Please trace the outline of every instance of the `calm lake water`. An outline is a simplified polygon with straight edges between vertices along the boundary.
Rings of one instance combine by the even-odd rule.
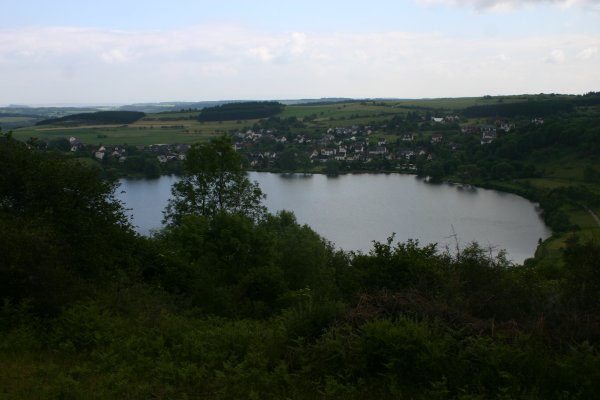
[[[534,203],[516,195],[490,190],[475,188],[464,188],[449,184],[429,184],[411,175],[389,174],[361,174],[330,177],[322,175],[280,174],[249,172],[249,179],[258,182],[266,197],[265,204],[271,212],[286,209],[294,212],[299,222],[308,225],[339,248],[367,252],[371,249],[373,240],[384,242],[394,232],[397,242],[417,238],[421,244],[438,243],[440,248],[456,248],[454,232],[461,248],[474,241],[487,248],[507,250],[510,259],[518,263],[533,256],[538,240],[547,238],[551,233],[540,217]],[[122,180],[118,196],[130,210],[136,229],[142,234],[148,234],[153,230],[161,227],[162,213],[170,196],[170,187],[178,179],[168,175],[155,180]]]

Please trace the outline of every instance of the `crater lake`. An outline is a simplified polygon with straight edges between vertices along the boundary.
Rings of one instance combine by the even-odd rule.
[[[394,241],[418,240],[422,244],[437,243],[440,250],[454,252],[457,246],[463,248],[474,241],[495,254],[500,250],[507,250],[509,260],[519,263],[533,256],[539,240],[546,238],[552,233],[542,220],[537,205],[524,198],[513,194],[461,185],[428,183],[412,175],[392,174],[352,174],[329,177],[325,175],[281,174],[249,171],[249,179],[258,183],[266,196],[264,203],[272,213],[282,210],[293,211],[299,223],[306,224],[337,247],[346,250],[369,252],[374,241],[384,242],[394,233]],[[135,228],[141,234],[147,235],[161,227],[163,212],[170,197],[171,186],[179,179],[171,175],[152,180],[121,179],[117,195],[128,210]]]

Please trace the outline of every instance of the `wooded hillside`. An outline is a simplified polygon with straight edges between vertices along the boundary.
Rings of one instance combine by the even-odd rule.
[[[263,118],[269,117],[278,114],[283,110],[285,106],[278,102],[237,102],[235,103],[229,103],[214,107],[210,107],[202,109],[198,117],[198,121],[217,121],[240,120]]]
[[[133,111],[101,111],[103,112],[85,113],[70,115],[58,118],[46,119],[35,124],[38,125],[48,125],[52,124],[63,125],[70,125],[74,126],[81,125],[112,124],[127,124],[132,123],[144,117],[146,113]]]

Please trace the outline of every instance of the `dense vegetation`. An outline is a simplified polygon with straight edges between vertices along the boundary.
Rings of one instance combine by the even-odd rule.
[[[100,112],[75,114],[57,118],[47,119],[39,122],[35,125],[49,125],[74,126],[85,125],[108,124],[127,124],[132,123],[144,117],[146,113],[134,111],[102,111]]]
[[[570,112],[574,110],[574,105],[572,101],[559,99],[561,100],[551,100],[533,101],[514,103],[502,103],[491,105],[483,105],[468,107],[462,112],[465,116],[470,118],[487,117],[528,117],[532,118],[539,117],[544,117],[563,112]]]
[[[198,121],[219,121],[252,119],[269,117],[277,114],[281,112],[285,106],[278,102],[241,102],[229,103],[213,107],[209,107],[202,109],[198,117]]]
[[[179,196],[168,213],[168,227],[149,239],[133,233],[120,206],[112,196],[113,186],[99,178],[99,171],[3,136],[0,140],[0,298],[0,392],[2,398],[91,398],[180,398],[467,399],[594,399],[600,390],[600,244],[572,236],[560,265],[511,265],[501,254],[496,258],[474,243],[453,255],[419,243],[376,243],[368,254],[339,252],[306,226],[300,226],[290,212],[272,215],[260,210],[260,189],[243,178],[238,156],[225,138],[195,147],[194,151],[207,157],[191,157],[186,161],[187,185],[173,189]],[[188,207],[188,204],[215,204],[209,207]],[[222,163],[232,168],[216,168]]]

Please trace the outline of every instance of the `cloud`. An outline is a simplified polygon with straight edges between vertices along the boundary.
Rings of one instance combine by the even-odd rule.
[[[577,58],[584,60],[590,60],[598,57],[598,48],[596,47],[590,47],[583,50],[577,54]]]
[[[564,63],[566,58],[564,52],[559,49],[555,49],[551,51],[551,53],[545,59],[547,63],[555,64],[559,64]]]
[[[117,102],[242,98],[265,99],[336,96],[361,97],[427,97],[479,95],[485,93],[559,92],[582,93],[600,88],[600,56],[600,37],[592,35],[555,35],[546,37],[477,39],[453,38],[431,33],[398,32],[360,33],[347,32],[313,33],[304,32],[270,33],[233,25],[209,25],[162,31],[138,32],[75,28],[32,28],[0,31],[0,103]]]
[[[478,10],[510,10],[528,6],[543,5],[550,5],[568,8],[572,7],[576,7],[593,10],[600,12],[600,2],[597,0],[417,0],[417,2],[424,4],[440,4],[454,6],[461,6],[472,7]]]

